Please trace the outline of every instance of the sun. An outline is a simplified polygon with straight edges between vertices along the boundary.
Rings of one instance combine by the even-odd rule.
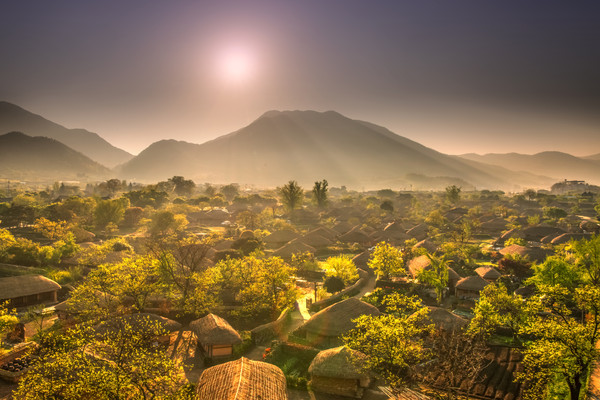
[[[222,51],[219,56],[217,65],[218,73],[225,82],[238,85],[249,82],[254,77],[256,64],[254,55],[250,49],[242,47],[230,47]]]

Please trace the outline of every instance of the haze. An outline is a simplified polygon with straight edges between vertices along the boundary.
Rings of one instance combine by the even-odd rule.
[[[277,1],[105,1],[87,2],[62,0],[7,2],[2,3],[0,86],[2,100],[13,102],[70,128],[81,127],[96,132],[115,145],[135,154],[157,140],[169,138],[201,143],[244,126],[269,109],[335,110],[352,118],[374,122],[425,145],[449,154],[500,152],[534,153],[545,150],[559,150],[582,156],[600,152],[600,46],[600,2],[583,0],[575,5],[562,1],[512,1],[492,2],[470,1],[350,1],[346,0],[289,2]]]

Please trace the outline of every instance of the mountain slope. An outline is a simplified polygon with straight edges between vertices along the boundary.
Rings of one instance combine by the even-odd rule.
[[[23,132],[29,136],[42,136],[51,138],[59,141],[69,147],[84,154],[93,160],[111,168],[129,160],[134,156],[127,152],[112,145],[95,133],[82,129],[68,129],[11,103],[0,101],[0,134],[15,131]]]
[[[3,178],[36,181],[106,179],[110,174],[110,170],[78,152],[53,139],[42,137],[31,137],[19,132],[11,132],[0,136],[0,174]]]
[[[580,158],[561,152],[552,152],[548,151],[531,155],[515,153],[501,154],[487,154],[483,155],[471,154],[465,154],[460,156],[461,158],[484,163],[500,166],[515,171],[527,171],[531,173],[544,175],[553,177],[557,180],[567,179],[572,180],[584,180],[589,183],[600,184],[600,162],[597,160]]]
[[[156,142],[120,168],[122,178],[152,181],[176,175],[182,175],[200,182],[230,182],[249,183],[264,186],[277,186],[293,178],[304,185],[309,185],[316,180],[325,178],[333,185],[345,185],[360,188],[376,188],[382,185],[401,187],[407,184],[406,175],[416,174],[434,177],[460,178],[478,187],[496,188],[514,186],[515,178],[521,174],[498,173],[498,169],[445,155],[395,134],[384,128],[367,122],[352,120],[332,111],[322,113],[313,111],[269,111],[249,125],[237,131],[200,145],[173,141]]]

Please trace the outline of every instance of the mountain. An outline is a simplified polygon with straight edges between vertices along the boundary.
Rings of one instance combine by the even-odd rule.
[[[296,111],[270,111],[242,129],[200,145],[172,140],[167,140],[154,143],[134,158],[118,168],[121,177],[128,180],[154,181],[180,175],[202,182],[238,182],[270,187],[280,185],[293,178],[305,186],[324,178],[332,184],[368,189],[385,187],[423,189],[432,187],[414,187],[420,179],[414,179],[416,174],[424,178],[435,178],[436,188],[451,182],[462,182],[482,188],[515,188],[523,179],[531,181],[531,175],[515,173],[499,168],[450,156],[440,153],[371,123],[350,119],[336,112]],[[536,177],[537,186],[546,181],[542,178]]]
[[[38,182],[60,180],[95,180],[105,179],[110,176],[110,170],[80,153],[53,139],[42,137],[31,137],[19,132],[11,132],[0,136],[0,176],[9,179],[34,181]]]
[[[30,136],[43,136],[57,140],[71,148],[84,154],[93,160],[102,164],[110,168],[129,160],[134,156],[127,152],[112,145],[97,134],[83,129],[68,129],[11,103],[0,101],[0,134],[15,131],[23,132]]]
[[[600,153],[592,155],[584,157],[583,157],[584,159],[600,161]]]
[[[600,160],[595,160],[591,158],[580,158],[565,153],[554,151],[548,151],[531,155],[515,153],[501,154],[487,154],[483,155],[471,154],[465,154],[460,156],[461,158],[503,167],[515,171],[527,171],[534,174],[539,174],[552,177],[557,181],[565,179],[572,180],[583,180],[593,184],[600,184]]]

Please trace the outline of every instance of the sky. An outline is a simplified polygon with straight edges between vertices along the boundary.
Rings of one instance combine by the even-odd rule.
[[[351,118],[375,123],[446,154],[505,152],[534,153],[553,149],[581,156],[600,153],[600,1],[592,0],[573,2],[550,0],[373,0],[242,0],[238,1],[90,0],[22,0],[0,2],[0,55],[0,100],[9,101],[69,128],[83,128],[96,132],[113,144],[135,154],[157,140],[172,139],[201,143],[244,127],[269,110],[335,110]]]

